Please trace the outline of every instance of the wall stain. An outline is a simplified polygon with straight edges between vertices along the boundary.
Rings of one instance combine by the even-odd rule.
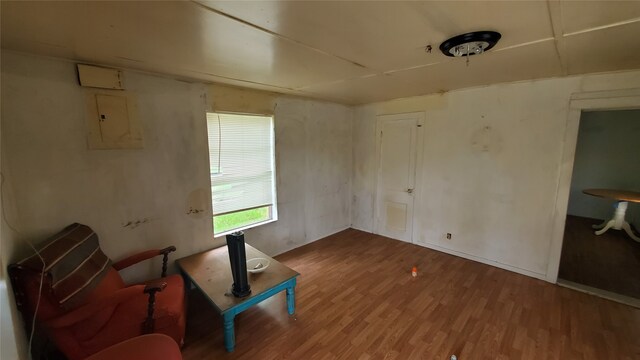
[[[188,211],[186,213],[187,215],[192,214],[196,214],[206,211],[203,209],[195,209],[190,207]]]
[[[475,153],[476,152],[481,153],[485,152],[498,153],[502,150],[503,141],[501,135],[489,125],[485,125],[478,129],[473,132],[471,136],[471,146]]]
[[[151,222],[153,220],[146,218],[145,218],[140,220],[140,219],[133,221],[134,220],[129,221],[122,225],[123,228],[126,228],[133,229],[143,224]]]
[[[190,216],[194,216],[198,218],[204,217],[205,212],[209,210],[209,205],[211,200],[210,196],[204,188],[197,188],[189,193],[186,200],[185,209],[185,214]]]

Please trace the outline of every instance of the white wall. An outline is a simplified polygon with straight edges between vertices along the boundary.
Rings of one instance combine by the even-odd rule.
[[[8,222],[15,218],[15,206],[11,195],[12,193],[9,182],[5,178],[6,175],[3,170],[1,178],[0,207],[0,359],[28,359],[27,341],[21,316],[17,310],[11,284],[6,267],[9,262],[10,257],[14,252],[15,238],[15,234]],[[0,159],[5,156],[6,151],[0,151]],[[4,142],[0,142],[0,149],[4,146]],[[0,164],[4,161],[5,160],[0,160]]]
[[[75,64],[71,62],[2,51],[2,172],[7,180],[2,189],[16,206],[9,219],[19,232],[15,234],[2,224],[2,267],[30,253],[23,239],[37,243],[72,222],[88,223],[99,235],[103,249],[113,260],[139,250],[176,244],[178,250],[173,259],[221,245],[225,239],[213,239],[205,112],[213,109],[221,111],[275,112],[277,181],[279,221],[246,231],[247,242],[272,255],[294,248],[346,228],[350,227],[350,179],[352,164],[351,146],[353,110],[345,106],[273,94],[191,83],[125,71],[125,87],[136,94],[145,147],[138,150],[87,150],[85,108],[85,89],[78,85]],[[7,306],[13,306],[13,297],[2,288],[2,358],[14,358],[15,351],[24,354],[25,346],[20,321],[15,311],[7,313]],[[157,261],[134,267],[123,275],[131,280],[157,276],[160,267]],[[206,212],[196,215],[187,215],[189,207],[204,208]],[[150,220],[134,228],[124,226],[128,221]],[[4,332],[14,327],[18,346],[12,345],[14,338]]]
[[[12,185],[17,211],[16,228],[21,232],[15,237],[38,243],[70,223],[77,222],[89,225],[99,234],[103,250],[114,259],[139,250],[175,244],[179,249],[174,258],[211,247],[211,223],[206,216],[187,215],[185,210],[190,192],[208,189],[205,120],[206,86],[125,72],[126,89],[137,95],[140,121],[143,129],[145,148],[136,150],[87,150],[85,88],[79,87],[74,63],[2,51],[2,101],[3,141],[5,156],[2,167]],[[159,263],[141,265],[140,276],[126,274],[131,278],[145,277],[152,268],[158,273]],[[29,250],[20,242],[11,261],[15,261]],[[128,221],[150,220],[134,228],[124,226]]]
[[[422,111],[426,112],[425,136],[422,166],[422,183],[416,187],[416,210],[414,218],[414,243],[492,264],[535,277],[546,278],[552,229],[570,95],[577,92],[640,87],[640,71],[614,74],[586,76],[505,84],[366,105],[356,108],[354,128],[353,227],[368,231],[373,229],[375,186],[375,124],[377,115]],[[446,240],[445,233],[453,233],[453,239]]]
[[[23,237],[37,243],[73,221],[89,224],[99,234],[103,250],[114,259],[139,250],[176,244],[178,250],[173,259],[220,245],[225,239],[213,239],[205,111],[212,109],[209,93],[218,101],[231,92],[224,89],[125,71],[125,87],[138,96],[138,108],[145,146],[138,150],[87,150],[84,89],[78,86],[74,63],[2,51],[2,99],[3,143],[6,153],[2,166],[10,175],[17,207],[18,242]],[[280,221],[247,231],[247,241],[270,254],[277,254],[350,226],[351,123],[353,114],[350,108],[340,105],[287,97],[275,97],[277,107],[275,112],[279,210]],[[160,268],[157,261],[126,272],[125,277],[134,279],[156,275]],[[10,260],[14,261],[28,251],[20,243]],[[207,210],[199,215],[186,214],[190,206]],[[151,220],[134,228],[124,226],[128,221]]]
[[[245,231],[247,241],[262,250],[275,255],[350,227],[351,221],[350,213],[352,154],[351,150],[353,110],[346,106],[270,93],[217,85],[210,86],[212,111],[275,114],[277,190],[279,218],[277,222]]]
[[[2,256],[0,260],[0,359],[28,359],[27,340],[21,315],[17,310],[11,284],[6,269],[7,260],[5,259],[13,237],[5,233],[6,222],[2,221]]]
[[[610,219],[614,210],[612,206],[615,200],[607,200],[583,194],[582,190],[589,188],[607,188],[640,191],[640,110],[622,110],[620,111],[606,111],[584,112],[581,117],[576,153],[571,184],[571,190],[568,210],[568,214],[598,219]],[[627,221],[640,226],[640,204],[630,203],[627,212]]]

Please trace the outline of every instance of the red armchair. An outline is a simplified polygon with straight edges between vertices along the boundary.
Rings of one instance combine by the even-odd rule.
[[[182,360],[180,349],[173,339],[163,334],[147,334],[127,340],[107,348],[91,356],[84,360],[178,360]]]
[[[178,275],[166,276],[166,272],[169,253],[176,250],[174,246],[159,250],[149,250],[126,258],[110,266],[97,285],[84,295],[81,303],[70,309],[64,309],[53,295],[51,277],[24,266],[23,262],[9,266],[9,272],[13,285],[17,304],[29,329],[34,315],[37,322],[56,345],[70,360],[83,359],[108,347],[141,335],[155,332],[167,335],[174,339],[176,343],[182,345],[185,331],[185,295],[183,279]],[[161,278],[140,284],[126,286],[118,271],[140,262],[161,255],[163,256],[163,261]],[[40,304],[35,315],[41,278],[44,278]]]

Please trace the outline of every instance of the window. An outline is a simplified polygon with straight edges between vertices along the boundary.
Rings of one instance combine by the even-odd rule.
[[[273,118],[269,116],[211,113],[207,113],[207,122],[213,213],[214,235],[219,236],[277,220],[275,181],[275,172]]]

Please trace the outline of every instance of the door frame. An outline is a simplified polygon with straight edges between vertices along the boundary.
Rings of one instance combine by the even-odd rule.
[[[412,229],[411,230],[411,243],[415,243],[416,233],[416,214],[419,208],[419,202],[415,199],[419,199],[422,193],[422,166],[424,137],[425,117],[425,111],[415,112],[388,114],[376,114],[375,139],[375,159],[376,169],[374,173],[374,183],[373,210],[373,234],[379,234],[379,214],[378,205],[380,200],[381,193],[378,182],[379,178],[382,141],[381,133],[382,129],[382,123],[386,120],[395,118],[416,117],[418,126],[416,134],[416,154],[414,174],[414,197],[413,212],[411,216]]]
[[[564,233],[573,170],[581,115],[583,111],[596,111],[619,110],[640,109],[640,88],[635,89],[576,93],[571,96],[569,103],[568,117],[565,130],[562,155],[559,172],[556,193],[555,208],[552,219],[551,239],[549,251],[546,278],[547,282],[557,283]]]

